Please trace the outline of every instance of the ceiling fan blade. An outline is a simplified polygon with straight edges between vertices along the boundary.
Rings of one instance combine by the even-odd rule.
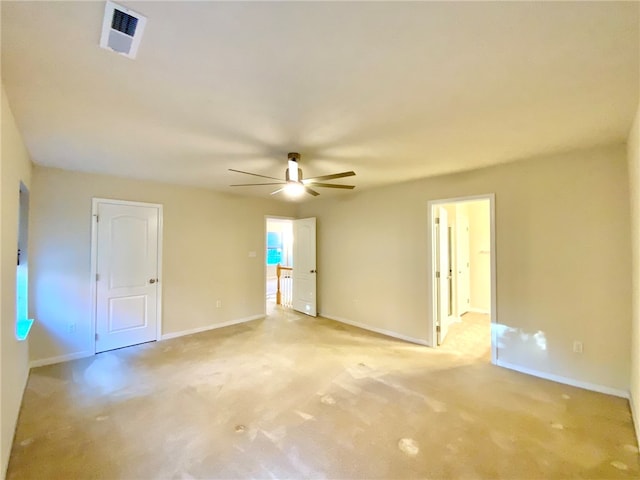
[[[331,184],[325,183],[308,182],[307,185],[315,187],[333,188],[344,189],[352,189],[356,187],[353,185]]]
[[[228,170],[234,172],[239,173],[246,174],[259,177],[276,180],[282,181],[282,179],[274,177],[257,174],[233,169],[230,169]]]
[[[314,196],[318,196],[319,194],[319,193],[306,186],[305,187],[305,191],[310,194]]]
[[[284,190],[284,188],[281,188],[276,190],[272,192],[271,191],[271,195],[274,195]]]
[[[274,182],[270,183],[262,183],[242,184],[238,184],[230,185],[231,187],[246,186],[250,186],[269,185],[282,185],[287,183],[285,182]]]
[[[315,181],[329,180],[347,177],[356,175],[354,171],[347,171],[349,172],[344,172],[326,175],[314,177],[302,180],[302,182],[306,184],[307,183]]]

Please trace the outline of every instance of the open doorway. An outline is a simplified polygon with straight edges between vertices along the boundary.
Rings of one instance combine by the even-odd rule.
[[[265,270],[266,276],[266,309],[268,315],[277,305],[287,309],[292,307],[292,279],[293,257],[293,219],[267,217],[266,222],[266,252],[265,256],[266,262]]]
[[[495,322],[495,245],[493,195],[433,201],[429,203],[431,251],[432,305],[431,325],[432,329],[432,346],[496,362],[497,358],[496,344],[492,334],[492,326]]]

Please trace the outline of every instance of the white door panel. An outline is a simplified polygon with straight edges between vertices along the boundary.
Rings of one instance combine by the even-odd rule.
[[[108,316],[110,323],[108,327],[108,332],[119,332],[126,330],[144,327],[147,325],[148,316],[147,307],[147,295],[140,295],[138,296],[132,296],[109,299],[109,311]]]
[[[96,352],[104,351],[150,341],[157,340],[157,326],[158,272],[159,208],[154,206],[144,206],[105,202],[98,204],[96,279]]]
[[[155,252],[150,250],[148,235],[149,227],[153,227],[146,218],[133,217],[129,215],[111,218],[110,230],[111,254],[109,270],[109,278],[110,288],[129,288],[146,286],[148,279],[146,275],[150,267],[154,268],[155,259],[149,256],[155,256]]]
[[[300,312],[314,317],[317,315],[316,292],[316,218],[293,220],[293,309]]]
[[[450,320],[449,316],[450,308],[450,263],[448,215],[446,209],[442,207],[438,207],[438,214],[435,228],[436,234],[436,238],[437,278],[435,279],[438,287],[438,293],[437,297],[438,305],[437,311],[438,315],[438,336],[437,341],[438,345],[442,344],[448,332]]]

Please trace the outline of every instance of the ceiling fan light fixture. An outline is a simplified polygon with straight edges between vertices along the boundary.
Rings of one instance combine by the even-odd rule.
[[[300,198],[305,192],[305,187],[302,183],[290,181],[284,188],[283,190],[286,195],[291,198]]]
[[[298,162],[295,160],[290,158],[288,161],[288,178],[290,181],[297,182],[299,181]]]
[[[299,166],[300,154],[295,152],[290,152],[287,157],[288,162],[284,180],[275,177],[233,169],[229,171],[277,181],[275,182],[270,182],[230,185],[233,187],[256,186],[267,185],[276,185],[283,186],[270,193],[273,195],[278,194],[282,192],[291,199],[295,199],[301,197],[306,193],[315,197],[321,194],[313,188],[318,187],[350,190],[356,187],[352,185],[324,183],[328,180],[338,179],[355,175],[355,172],[351,171],[342,172],[303,179],[303,173]]]

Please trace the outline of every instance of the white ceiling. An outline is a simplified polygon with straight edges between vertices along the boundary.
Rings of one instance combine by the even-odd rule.
[[[358,3],[122,2],[149,18],[137,58],[133,61],[98,47],[104,2],[2,2],[2,76],[13,112],[35,163],[43,165],[229,190],[228,184],[252,182],[253,178],[226,171],[232,168],[283,177],[287,151],[300,151],[305,177],[354,169],[358,175],[341,181],[362,188],[479,167],[559,151],[625,141],[638,102],[639,2],[584,2]],[[267,196],[272,187],[236,188],[233,192]],[[349,195],[350,192],[321,189],[322,195]]]

